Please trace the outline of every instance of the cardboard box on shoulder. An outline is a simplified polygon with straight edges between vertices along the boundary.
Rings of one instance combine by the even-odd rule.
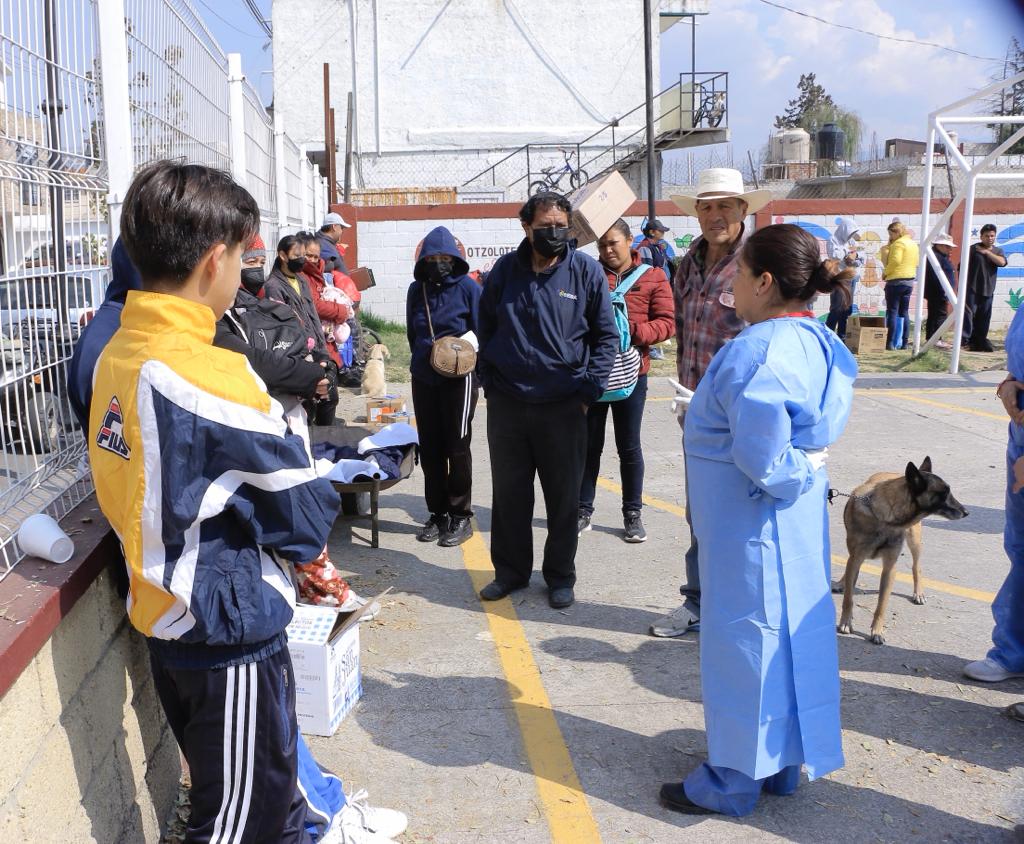
[[[615,171],[606,176],[590,182],[568,197],[573,207],[573,224],[571,234],[578,242],[578,246],[584,246],[597,240],[622,216],[636,199],[636,195],[619,172]]]
[[[403,413],[406,411],[406,402],[404,398],[392,395],[388,395],[380,398],[373,398],[367,399],[366,408],[366,422],[370,424],[381,424],[381,416],[386,414]]]
[[[850,318],[847,327],[846,345],[855,354],[872,353],[885,351],[887,331],[884,317],[876,316],[858,316]]]
[[[331,737],[362,695],[359,620],[374,601],[370,601],[356,612],[339,613],[336,608],[298,605],[287,629],[288,645],[294,669],[297,724],[303,733]],[[379,601],[389,589],[373,600]]]

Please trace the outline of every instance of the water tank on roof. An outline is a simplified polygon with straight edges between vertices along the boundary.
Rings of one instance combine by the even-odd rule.
[[[787,129],[779,134],[780,139],[781,155],[780,161],[784,163],[801,162],[806,162],[810,160],[810,134],[803,128]]]
[[[819,159],[836,161],[845,159],[845,132],[836,123],[825,123],[817,133],[817,147]]]

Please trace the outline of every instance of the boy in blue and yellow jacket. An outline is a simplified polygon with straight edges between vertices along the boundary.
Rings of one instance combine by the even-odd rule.
[[[216,323],[237,293],[242,246],[259,226],[259,211],[252,197],[220,170],[164,161],[142,169],[124,198],[121,238],[142,279],[142,291],[129,291],[119,327],[96,365],[87,441],[99,503],[123,544],[130,580],[128,611],[132,625],[147,637],[156,688],[171,726],[190,766],[192,785],[188,840],[294,842],[309,840],[303,826],[305,806],[296,798],[296,727],[292,668],[284,634],[294,608],[294,589],[286,563],[309,561],[323,550],[339,501],[329,482],[317,478],[298,419],[288,420],[241,355],[211,346]]]

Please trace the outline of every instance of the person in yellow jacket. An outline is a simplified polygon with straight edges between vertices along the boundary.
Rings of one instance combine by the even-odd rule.
[[[313,560],[323,549],[340,500],[328,481],[316,477],[301,415],[288,419],[241,354],[212,346],[216,322],[233,301],[238,288],[242,247],[259,228],[259,210],[253,198],[224,171],[163,160],[141,170],[124,197],[121,239],[141,278],[142,290],[129,291],[118,329],[96,363],[87,437],[98,502],[123,545],[130,581],[128,609],[131,624],[146,637],[157,694],[191,770],[189,841],[309,842],[303,823],[306,807],[296,788],[297,740],[295,681],[284,632],[294,610],[294,590],[288,564]]]
[[[889,239],[884,267],[887,337],[886,349],[906,348],[909,338],[909,307],[919,260],[919,247],[909,236],[904,225],[898,221],[893,221],[888,228]]]

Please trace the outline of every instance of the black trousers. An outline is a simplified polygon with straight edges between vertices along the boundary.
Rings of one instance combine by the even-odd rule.
[[[965,307],[962,338],[962,343],[967,344],[972,348],[982,348],[988,340],[994,296],[986,296],[978,293],[971,286],[967,291],[967,298]]]
[[[313,426],[329,426],[333,425],[339,400],[339,395],[336,387],[332,387],[325,399],[307,399],[302,402],[307,413],[308,425]]]
[[[472,455],[471,450],[472,424],[479,391],[470,377],[446,379],[442,384],[434,385],[412,378],[412,395],[420,442],[420,462],[424,474],[425,496],[428,509],[432,515],[472,516]]]
[[[219,669],[186,670],[167,667],[151,649],[150,658],[156,690],[175,737],[189,765],[191,780],[191,812],[185,840],[190,843],[237,840],[246,844],[308,844],[310,838],[304,827],[306,805],[297,789],[297,734],[294,676],[287,646],[276,654],[256,662]]]
[[[941,298],[932,298],[926,299],[927,308],[926,331],[926,340],[938,331],[947,317],[947,307],[948,301],[944,296]]]
[[[588,433],[586,461],[580,490],[579,510],[593,515],[597,481],[605,439],[608,413],[612,415],[615,442],[619,459],[622,490],[622,511],[624,515],[632,511],[639,512],[642,508],[642,493],[645,467],[641,441],[641,428],[647,393],[648,375],[639,376],[636,386],[629,397],[613,402],[598,402],[592,405],[587,413]]]
[[[551,403],[533,404],[521,401],[493,389],[488,396],[487,429],[492,478],[491,554],[496,580],[504,584],[521,585],[529,581],[533,568],[533,548],[534,478],[539,477],[544,497],[548,532],[544,548],[542,573],[549,588],[572,587],[576,582],[575,561],[578,539],[576,527],[580,486],[586,457],[587,437],[587,417],[579,397]]]

